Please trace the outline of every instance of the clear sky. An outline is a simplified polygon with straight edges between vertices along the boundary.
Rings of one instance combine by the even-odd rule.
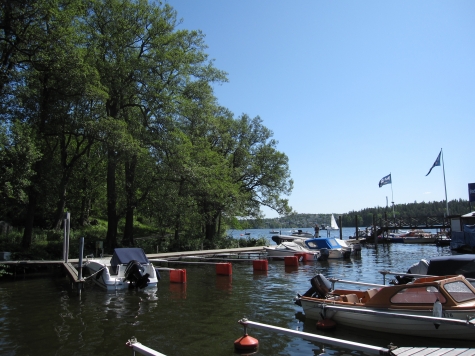
[[[254,0],[199,0],[167,0],[184,22],[178,28],[199,29],[206,35],[207,52],[217,68],[228,72],[229,82],[214,88],[219,104],[231,110],[237,117],[244,113],[252,117],[259,115],[279,143],[277,149],[288,156],[294,188],[288,200],[297,213],[341,213],[390,204],[393,196],[395,204],[445,200],[443,166],[436,167],[426,176],[442,148],[448,200],[463,198],[468,199],[468,183],[475,183],[475,1],[455,0],[386,1]],[[392,185],[378,186],[380,179],[392,173]],[[264,210],[267,217],[278,217],[274,211]]]

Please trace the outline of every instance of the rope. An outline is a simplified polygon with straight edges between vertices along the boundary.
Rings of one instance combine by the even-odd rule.
[[[92,277],[106,268],[108,267],[105,266],[99,270],[91,275],[82,279],[87,280]]]

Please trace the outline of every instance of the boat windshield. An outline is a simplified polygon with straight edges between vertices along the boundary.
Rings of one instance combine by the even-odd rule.
[[[473,291],[464,283],[461,281],[457,281],[453,282],[444,284],[444,287],[447,292],[458,302],[464,302],[470,300],[475,299],[475,295]]]
[[[438,291],[436,287],[432,286],[422,287],[405,288],[398,291],[391,299],[391,303],[398,304],[432,304],[438,300],[442,303],[446,303],[446,298]]]

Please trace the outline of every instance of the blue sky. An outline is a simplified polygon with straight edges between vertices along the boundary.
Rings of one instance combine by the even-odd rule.
[[[215,94],[220,104],[238,116],[245,113],[252,117],[260,116],[264,125],[273,131],[279,150],[288,156],[294,189],[288,200],[297,213],[341,213],[376,206],[386,206],[386,199],[397,204],[445,200],[443,166],[436,167],[426,176],[442,147],[448,200],[463,198],[468,199],[468,183],[475,183],[474,135],[475,117],[475,1],[366,1],[268,0],[212,1],[168,0],[183,21],[179,28],[201,30],[206,36],[207,52],[217,68],[228,72],[229,82],[215,87]],[[379,179],[392,173],[392,184],[378,188]],[[263,211],[267,217],[278,217],[276,213],[267,209]]]

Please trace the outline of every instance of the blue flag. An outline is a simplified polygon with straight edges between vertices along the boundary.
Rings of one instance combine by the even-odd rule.
[[[430,169],[428,173],[425,175],[427,176],[431,173],[432,169],[436,166],[440,166],[440,162],[442,149],[439,153],[439,154],[433,165]]]
[[[392,183],[391,178],[391,174],[388,175],[382,178],[379,182],[379,187],[382,187],[383,185],[390,184]]]

